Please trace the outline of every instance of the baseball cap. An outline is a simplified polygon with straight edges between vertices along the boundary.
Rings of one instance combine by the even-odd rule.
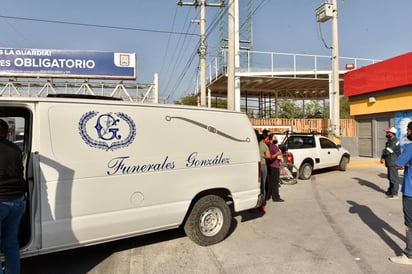
[[[390,132],[394,134],[398,133],[397,132],[396,128],[394,127],[390,127],[389,129],[389,127],[385,129],[385,132]]]

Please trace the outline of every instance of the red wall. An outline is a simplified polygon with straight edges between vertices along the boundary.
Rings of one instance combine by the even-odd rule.
[[[405,54],[354,70],[349,72],[344,75],[344,96],[352,96],[369,93],[381,90],[403,86],[412,85],[412,52],[410,52]]]

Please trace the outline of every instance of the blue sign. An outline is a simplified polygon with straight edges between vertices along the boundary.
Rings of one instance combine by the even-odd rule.
[[[29,49],[7,48],[0,48],[0,77],[27,77],[70,78],[105,79],[136,80],[136,53],[101,52],[97,51],[53,50],[55,49]]]
[[[395,127],[397,130],[397,136],[396,136],[400,142],[401,146],[403,146],[408,143],[410,143],[406,136],[407,134],[407,127],[408,123],[412,121],[412,111],[401,111],[399,112],[395,112]]]

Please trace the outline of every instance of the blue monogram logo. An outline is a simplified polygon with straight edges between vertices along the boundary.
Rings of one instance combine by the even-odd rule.
[[[84,114],[79,121],[79,133],[85,143],[90,146],[108,151],[126,147],[132,143],[136,134],[136,128],[132,119],[127,115],[123,113],[100,113],[95,111],[91,111]]]

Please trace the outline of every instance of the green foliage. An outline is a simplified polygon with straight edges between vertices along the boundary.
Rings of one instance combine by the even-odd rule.
[[[312,101],[306,101],[305,104],[305,118],[310,118],[308,119],[315,118],[322,118],[326,117],[324,112],[324,108],[319,101],[315,100],[310,100]]]
[[[279,100],[278,118],[285,118],[289,119],[298,118],[329,118],[329,103],[325,103],[324,107],[322,101],[316,100],[306,100],[304,109],[305,113],[303,115],[303,109],[301,101],[291,100]],[[341,97],[340,102],[340,118],[351,118],[350,114],[349,101],[347,97]],[[198,97],[195,95],[188,95],[175,102],[175,104],[181,105],[198,106]],[[216,108],[227,109],[227,100],[219,98],[213,98],[211,101],[211,107]],[[255,117],[255,113],[251,110],[242,109],[243,112],[247,112],[247,115],[251,118]],[[274,112],[270,115],[274,118]]]
[[[301,107],[298,106],[296,102],[297,101],[289,100],[281,100],[280,99],[279,104],[278,118],[285,118],[289,119],[296,118],[301,118],[302,114],[302,112]]]
[[[197,106],[198,104],[198,97],[195,95],[189,95],[182,98],[178,101],[175,101],[175,104],[180,105]],[[227,101],[223,99],[217,98],[213,98],[211,101],[211,107],[214,108],[227,109]]]
[[[341,119],[350,119],[351,117],[350,112],[350,108],[349,101],[348,97],[341,97],[340,100],[340,114],[339,114]],[[325,118],[329,118],[329,104],[328,102],[325,106]]]
[[[211,100],[211,106],[212,108],[227,109],[227,100],[219,98],[215,98]]]
[[[189,95],[182,98],[178,101],[175,101],[175,104],[179,105],[183,105],[196,106],[198,105],[198,97],[195,95]]]
[[[340,102],[340,118],[347,119],[347,118],[351,118],[350,111],[350,106],[348,97],[341,97]]]

